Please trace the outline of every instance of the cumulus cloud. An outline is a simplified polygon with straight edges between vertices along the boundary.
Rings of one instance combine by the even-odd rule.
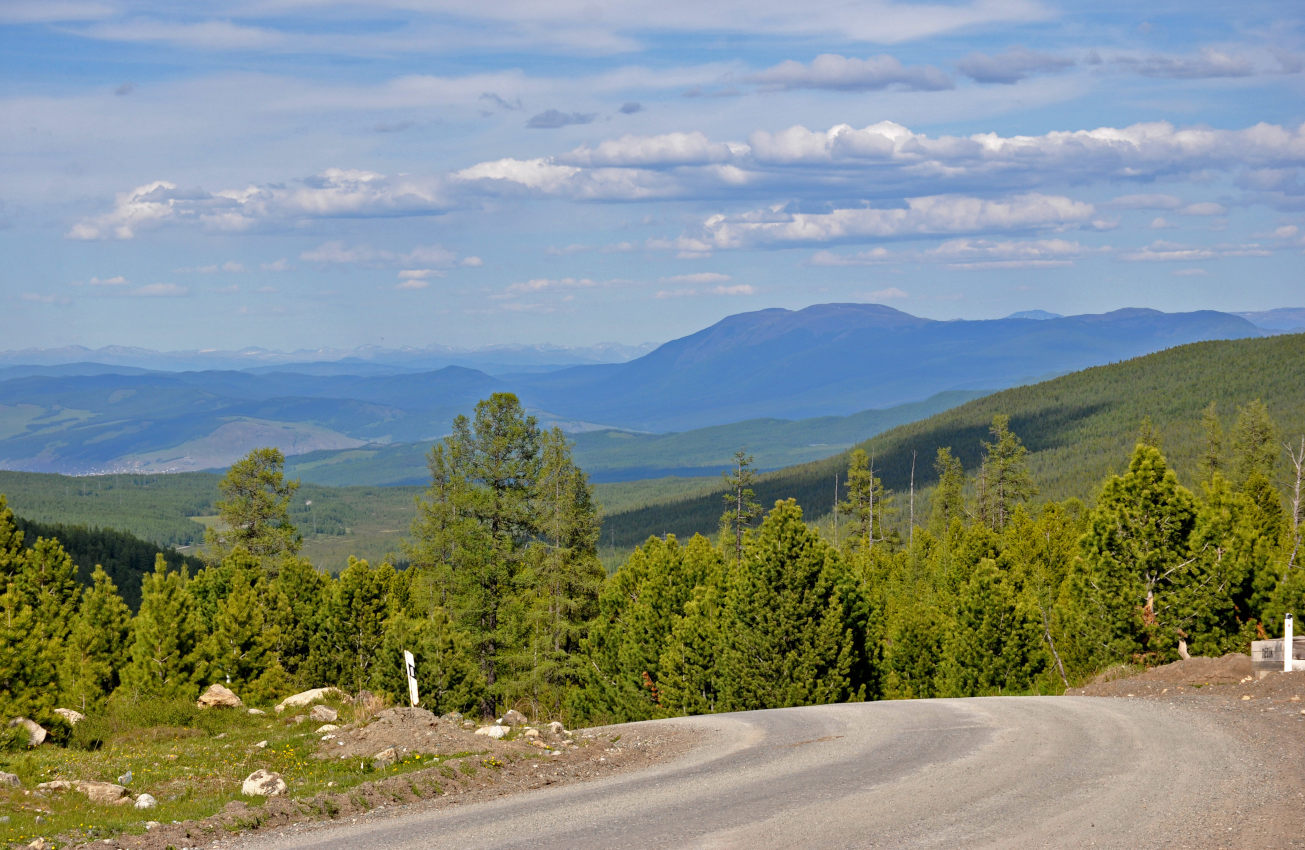
[[[941,234],[1040,229],[1080,225],[1089,221],[1093,213],[1092,205],[1064,197],[1031,193],[1000,200],[958,196],[931,196],[908,199],[905,207],[884,209],[867,207],[839,209],[826,213],[795,213],[771,210],[755,211],[738,215],[716,215],[704,222],[703,231],[713,248],[727,249],[757,246],[882,239]]]
[[[997,54],[972,53],[957,63],[957,70],[979,83],[1014,84],[1033,74],[1061,71],[1074,65],[1073,59],[1035,51],[1019,46]]]
[[[821,54],[808,64],[789,60],[752,75],[746,79],[769,89],[827,89],[849,91],[872,91],[890,88],[920,91],[935,91],[953,88],[953,82],[947,74],[933,66],[905,66],[893,56],[883,55],[861,59],[846,57],[836,54]]]
[[[752,285],[746,284],[735,284],[718,286],[712,288],[712,293],[717,295],[732,296],[750,296],[755,294],[756,290]]]
[[[549,109],[530,117],[525,126],[532,129],[556,129],[571,125],[591,123],[597,117],[597,113],[581,113],[577,112],[565,113],[555,109]]]
[[[209,192],[202,189],[182,189],[168,181],[156,181],[117,195],[112,211],[76,222],[67,234],[71,239],[133,239],[139,232],[173,222],[191,223],[215,231],[245,231],[261,224],[317,218],[436,214],[448,208],[441,177],[388,176],[368,171],[333,168],[289,184],[270,184]]]
[[[1087,251],[1079,242],[1059,239],[1027,240],[1023,241],[972,239],[955,239],[947,241],[924,254],[926,258],[942,262],[950,268],[965,270],[1033,268],[1054,268],[1067,266]]]
[[[557,158],[558,162],[574,166],[597,167],[663,167],[726,162],[746,152],[740,145],[712,142],[704,133],[696,132],[678,132],[649,136],[624,135],[618,139],[605,141],[595,147],[581,146]]]

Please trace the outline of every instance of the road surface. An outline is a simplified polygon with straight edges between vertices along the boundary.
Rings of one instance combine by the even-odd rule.
[[[537,790],[486,802],[394,816],[357,824],[328,824],[237,840],[242,850],[474,848],[625,848],[1108,847],[1212,847],[1255,807],[1255,789],[1263,783],[1253,756],[1211,716],[1166,703],[1074,697],[881,702],[773,710],[655,722],[685,724],[708,733],[703,744],[674,762],[593,782]]]

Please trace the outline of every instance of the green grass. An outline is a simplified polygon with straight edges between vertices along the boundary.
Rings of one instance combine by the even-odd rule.
[[[198,710],[191,702],[117,703],[103,715],[89,717],[76,727],[68,747],[45,746],[32,750],[0,752],[0,770],[17,774],[28,792],[39,783],[61,778],[114,782],[129,769],[133,775],[127,789],[134,795],[148,792],[158,799],[158,807],[148,810],[91,804],[81,793],[25,794],[23,789],[0,789],[0,810],[9,815],[9,823],[0,824],[0,843],[25,844],[38,836],[71,835],[84,842],[144,830],[145,821],[194,820],[215,814],[229,801],[242,800],[257,808],[263,799],[245,797],[239,792],[244,778],[260,768],[281,774],[288,784],[288,796],[307,799],[323,791],[345,792],[363,782],[484,755],[484,751],[438,755],[411,754],[390,767],[374,771],[369,760],[320,758],[314,755],[320,742],[312,721],[297,724],[272,715],[252,716],[239,709]],[[352,707],[337,704],[343,721],[351,718]],[[266,739],[266,748],[254,746]]]

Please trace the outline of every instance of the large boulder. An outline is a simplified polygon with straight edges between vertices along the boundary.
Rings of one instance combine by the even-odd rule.
[[[157,807],[157,801],[155,797],[148,793],[142,793],[135,799],[134,808],[142,810]]]
[[[526,717],[520,712],[515,709],[511,709],[505,713],[500,722],[503,725],[513,727],[525,725],[528,722]]]
[[[279,774],[264,769],[260,769],[249,775],[242,784],[242,794],[248,796],[261,796],[268,797],[282,795],[287,789],[287,784]]]
[[[306,706],[332,695],[344,697],[344,693],[335,687],[323,687],[309,690],[290,696],[274,707],[278,714],[290,707],[299,707]]]
[[[104,805],[124,805],[132,802],[126,788],[121,785],[107,782],[82,780],[55,780],[49,782],[41,783],[36,786],[38,791],[49,791],[60,792],[70,790],[74,790],[83,794],[93,803]]]
[[[28,738],[28,747],[34,747],[39,746],[44,743],[48,736],[48,732],[44,728],[34,721],[24,717],[19,717],[11,720],[8,725],[11,728],[20,727],[26,731]]]
[[[219,707],[228,708],[236,708],[244,706],[242,700],[232,691],[221,684],[213,683],[200,696],[197,701],[197,706],[202,709]]]

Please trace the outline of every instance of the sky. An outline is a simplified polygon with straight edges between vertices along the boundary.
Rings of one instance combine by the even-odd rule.
[[[1245,311],[1305,305],[1305,4],[1288,0],[846,2],[741,0],[506,0],[477,4],[444,0],[156,0],[0,0],[0,348],[125,345],[163,350],[447,345],[645,343],[681,337],[736,312],[840,301],[875,302],[934,319],[984,319],[1033,308],[1071,315],[1132,307]]]

